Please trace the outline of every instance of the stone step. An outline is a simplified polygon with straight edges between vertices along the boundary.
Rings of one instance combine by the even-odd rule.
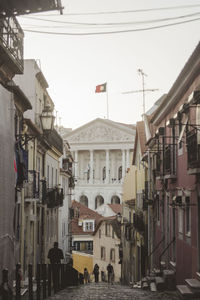
[[[200,295],[200,281],[197,279],[185,279],[185,281],[187,285],[190,289],[195,295]]]
[[[177,290],[183,299],[191,299],[195,296],[194,295],[193,293],[187,285],[178,285],[176,286]]]
[[[175,274],[175,271],[166,269],[167,270],[163,270],[163,277],[166,278],[174,278]]]
[[[165,282],[163,278],[159,276],[157,276],[156,278],[155,276],[155,281],[156,287],[158,291],[162,291],[165,290]]]
[[[150,289],[152,292],[156,292],[157,290],[157,288],[155,282],[151,282],[150,285]]]

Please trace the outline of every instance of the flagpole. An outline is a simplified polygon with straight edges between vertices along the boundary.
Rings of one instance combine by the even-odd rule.
[[[107,109],[107,119],[109,119],[109,112],[108,99],[108,83],[106,83],[106,95]]]

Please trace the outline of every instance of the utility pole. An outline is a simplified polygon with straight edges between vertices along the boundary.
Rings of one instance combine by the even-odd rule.
[[[136,90],[124,92],[121,93],[124,94],[138,93],[142,92],[143,96],[143,114],[145,114],[145,92],[151,92],[158,91],[158,89],[145,89],[145,82],[144,77],[147,76],[143,71],[142,69],[138,69],[138,74],[142,76],[142,90]]]

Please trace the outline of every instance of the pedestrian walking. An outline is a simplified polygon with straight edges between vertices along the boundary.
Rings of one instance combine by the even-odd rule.
[[[108,284],[113,284],[114,278],[114,271],[113,266],[109,263],[107,267],[108,277]]]
[[[84,268],[84,275],[83,273],[84,279],[84,283],[86,283],[84,284],[89,283],[89,274],[87,268]]]
[[[99,268],[98,264],[95,264],[93,271],[94,276],[95,278],[95,282],[99,282]]]
[[[60,267],[61,261],[64,257],[63,255],[63,251],[59,248],[58,247],[58,242],[54,242],[54,247],[50,249],[47,256],[50,261],[50,262],[52,266],[51,268],[53,281],[54,290],[55,294],[59,289],[60,275]]]

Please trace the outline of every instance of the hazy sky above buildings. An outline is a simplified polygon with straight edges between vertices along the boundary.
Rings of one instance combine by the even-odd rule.
[[[121,94],[128,91],[142,90],[142,79],[137,70],[142,69],[146,75],[145,80],[145,89],[160,89],[153,92],[147,92],[145,104],[147,111],[161,95],[168,92],[187,60],[194,50],[199,41],[200,23],[200,1],[194,0],[147,0],[136,1],[132,0],[61,0],[65,8],[62,16],[57,12],[50,12],[20,17],[19,22],[24,30],[60,33],[53,34],[29,32],[25,31],[25,58],[31,58],[37,60],[49,84],[49,93],[54,102],[57,113],[57,123],[74,129],[96,118],[103,118],[107,116],[106,93],[95,94],[95,86],[107,82],[108,86],[109,118],[114,121],[128,123],[135,123],[141,119],[142,111],[142,93]],[[148,28],[181,22],[186,22],[182,24],[153,29]],[[124,31],[119,33],[109,33],[116,31]],[[99,34],[103,32],[108,34]]]

